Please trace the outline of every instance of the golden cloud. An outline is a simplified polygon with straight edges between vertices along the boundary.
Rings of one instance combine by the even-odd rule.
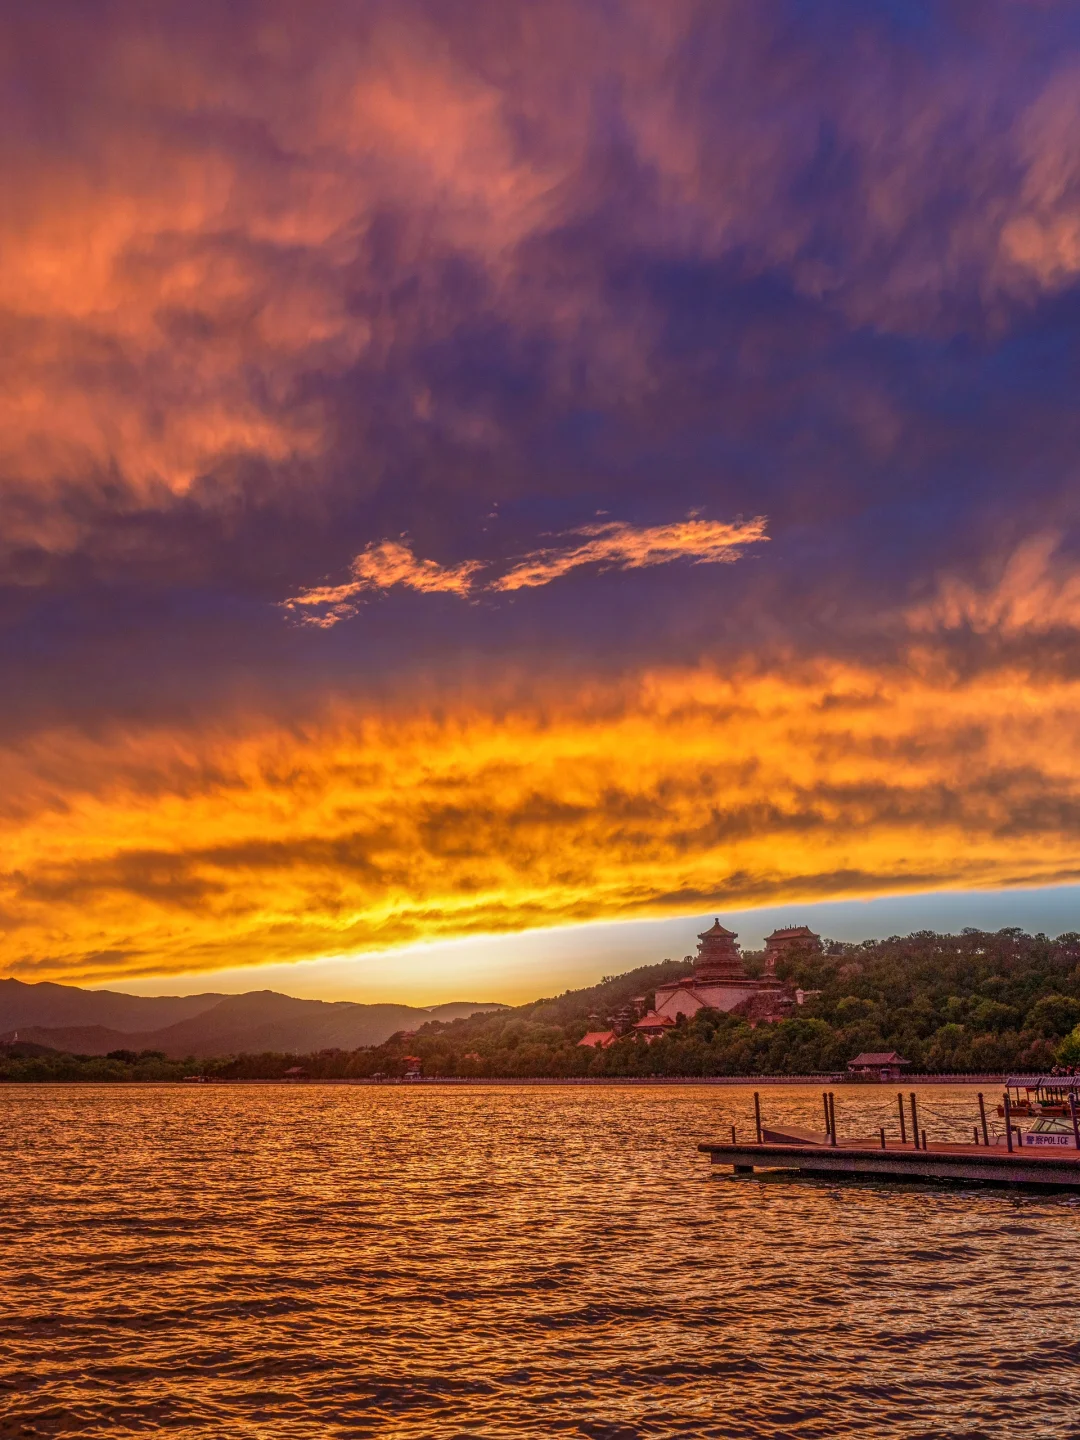
[[[582,921],[926,888],[1043,884],[1080,878],[1080,681],[1006,668],[966,679],[925,655],[887,672],[838,662],[796,663],[772,674],[704,668],[648,671],[608,684],[546,683],[527,701],[495,685],[483,699],[442,694],[427,713],[346,704],[288,728],[245,716],[215,730],[122,729],[94,736],[54,731],[0,757],[2,964],[9,974],[97,981],[126,974],[165,973],[337,954],[420,940]]]
[[[576,529],[569,534],[589,537],[583,544],[539,549],[521,557],[506,574],[483,582],[479,577],[486,567],[483,561],[469,560],[447,568],[430,559],[418,559],[401,540],[372,543],[351,562],[352,579],[340,585],[309,588],[281,603],[305,624],[328,628],[354,614],[365,593],[401,586],[425,593],[453,593],[464,598],[475,592],[508,592],[545,585],[578,568],[591,564],[624,570],[646,568],[686,558],[696,564],[732,563],[741,557],[743,546],[768,540],[765,518],[728,524],[691,517],[682,522],[638,529],[624,522],[605,522]]]

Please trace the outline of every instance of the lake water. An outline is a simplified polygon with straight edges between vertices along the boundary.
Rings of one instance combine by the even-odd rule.
[[[751,1093],[724,1087],[563,1088],[10,1086],[1,1088],[0,1244],[2,1255],[0,1435],[247,1437],[439,1437],[756,1437],[1048,1437],[1080,1434],[1080,1201],[883,1184],[721,1177],[694,1146],[750,1126]],[[969,1137],[977,1103],[972,1089],[921,1089],[924,1123],[932,1136]],[[839,1128],[853,1134],[892,1120],[894,1089],[837,1087]],[[783,1086],[761,1091],[766,1117],[819,1124],[820,1092]]]

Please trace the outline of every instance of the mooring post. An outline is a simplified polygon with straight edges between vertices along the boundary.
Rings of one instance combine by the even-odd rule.
[[[731,1126],[731,1140],[733,1145],[737,1143],[736,1138],[736,1128],[733,1123]]]
[[[927,1142],[927,1137],[925,1129],[921,1132],[922,1138],[922,1149],[925,1153],[928,1149]]]
[[[823,1103],[826,1135],[831,1135],[831,1128],[828,1092],[823,1092]]]
[[[753,1096],[754,1102],[755,1119],[757,1143],[762,1144],[762,1129],[759,1092],[754,1092]]]
[[[831,1128],[831,1145],[835,1147],[837,1144],[837,1132],[835,1106],[835,1096],[833,1092],[829,1092],[829,1104]]]
[[[909,1092],[910,1096],[910,1102],[913,1140],[914,1148],[919,1150],[919,1131],[916,1096],[914,1092]]]
[[[1074,1140],[1076,1148],[1080,1151],[1080,1115],[1078,1115],[1078,1111],[1075,1092],[1070,1089],[1069,1096],[1069,1100],[1070,1112],[1074,1135]]]
[[[979,1132],[977,1126],[973,1126],[973,1144],[977,1146],[979,1142]]]
[[[901,1144],[906,1144],[907,1139],[906,1134],[905,1113],[903,1093],[899,1092],[897,1096],[899,1112],[901,1139]]]
[[[880,1146],[882,1150],[886,1150],[886,1140],[884,1127],[880,1127]]]
[[[1004,1095],[1004,1102],[1006,1137],[1007,1149],[1010,1154],[1013,1150],[1013,1130],[1011,1118],[1011,1105],[1009,1093],[1007,1089]]]
[[[984,1100],[983,1094],[980,1091],[977,1096],[979,1106],[981,1126],[984,1146],[989,1146],[988,1132]]]

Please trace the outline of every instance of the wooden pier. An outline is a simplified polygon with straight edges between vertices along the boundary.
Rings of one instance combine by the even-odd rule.
[[[942,1180],[1080,1191],[1080,1150],[1063,1148],[1006,1150],[1004,1146],[933,1142],[926,1148],[916,1148],[913,1144],[890,1141],[883,1147],[864,1139],[825,1144],[731,1142],[702,1144],[697,1147],[716,1166],[731,1166],[736,1174],[752,1174],[756,1170],[788,1170],[814,1176],[922,1180]]]

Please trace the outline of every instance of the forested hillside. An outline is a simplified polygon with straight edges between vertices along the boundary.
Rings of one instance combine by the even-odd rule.
[[[406,1053],[421,1057],[424,1075],[599,1074],[622,1075],[717,1075],[747,1073],[800,1073],[842,1070],[849,1059],[862,1050],[897,1050],[912,1062],[912,1071],[954,1073],[1049,1068],[1058,1060],[1080,1062],[1080,1041],[1063,1043],[1080,1021],[1080,935],[1066,934],[1055,940],[1010,929],[992,934],[969,930],[955,937],[928,932],[853,945],[828,942],[824,956],[799,955],[777,973],[807,991],[819,990],[786,1021],[752,1028],[741,1018],[706,1010],[650,1045],[630,1035],[603,1052],[577,1046],[585,1031],[604,1027],[630,998],[687,969],[683,963],[645,968],[593,988],[516,1009],[443,1026],[427,1025],[405,1044],[395,1039],[362,1057],[363,1065],[394,1072]]]
[[[165,1078],[194,1070],[227,1078],[274,1078],[299,1065],[310,1077],[400,1076],[417,1056],[425,1076],[481,1077],[711,1075],[840,1071],[859,1050],[897,1050],[912,1062],[912,1072],[959,1073],[1050,1069],[1055,1063],[1080,1065],[1080,936],[1070,933],[1053,940],[1012,929],[991,934],[969,930],[955,937],[927,932],[858,944],[827,943],[825,955],[797,954],[778,973],[806,991],[818,991],[786,1021],[752,1027],[742,1018],[706,1010],[651,1045],[629,1033],[604,1051],[578,1045],[585,1032],[609,1028],[635,997],[687,972],[684,961],[648,966],[556,998],[447,1023],[434,1021],[373,1048],[298,1054],[248,1054],[181,1067],[123,1052],[87,1067],[87,1078]],[[41,1054],[0,1058],[0,1079],[79,1078],[79,1062]],[[747,968],[754,969],[759,957],[749,955]]]

